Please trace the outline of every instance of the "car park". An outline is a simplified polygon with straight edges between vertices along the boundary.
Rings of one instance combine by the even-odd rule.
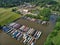
[[[7,26],[4,26],[3,29],[3,31],[10,35],[12,36],[10,37],[17,39],[15,40],[19,40],[23,38],[24,39],[23,43],[26,44],[27,43],[31,45],[33,45],[34,41],[38,39],[41,35],[42,32],[38,31],[33,28],[31,28],[25,25],[23,25],[16,23],[12,23]],[[30,21],[34,21],[33,22],[37,20],[33,19]]]

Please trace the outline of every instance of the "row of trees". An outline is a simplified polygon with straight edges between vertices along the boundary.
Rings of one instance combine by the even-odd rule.
[[[54,4],[58,3],[52,0],[0,0],[0,7],[8,7],[17,6],[24,3],[25,2],[30,2],[35,4],[38,5],[40,4],[42,6],[46,4]]]
[[[54,11],[60,11],[60,3],[52,0],[46,0],[39,3],[40,8],[41,7],[44,7],[52,9]]]
[[[0,0],[0,7],[11,7],[15,6],[20,5],[20,1],[18,0]]]
[[[0,0],[0,7],[10,7],[17,6],[24,3],[25,2],[36,2],[38,0]]]

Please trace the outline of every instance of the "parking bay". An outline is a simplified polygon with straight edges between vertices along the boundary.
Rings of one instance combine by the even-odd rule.
[[[20,24],[26,25],[33,28],[37,30],[40,30],[42,33],[41,37],[37,40],[36,45],[43,45],[47,37],[52,31],[54,27],[54,25],[50,22],[51,23],[47,26],[46,26],[39,24],[29,21],[22,19],[18,19],[16,22]],[[1,33],[0,34],[0,41],[1,39],[0,44],[3,45],[24,45],[18,41],[17,41],[14,39],[13,39],[9,36],[3,32]]]

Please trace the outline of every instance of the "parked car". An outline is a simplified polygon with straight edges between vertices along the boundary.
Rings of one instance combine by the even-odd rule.
[[[35,31],[32,33],[32,36],[34,36],[34,34],[35,34],[37,30],[33,30]]]
[[[12,29],[6,26],[3,26],[2,30],[5,32],[7,32]]]
[[[18,31],[16,30],[11,34],[13,35]]]
[[[15,23],[10,23],[9,26],[12,27],[13,27],[13,25],[17,24]]]
[[[12,28],[18,29],[22,26],[20,24],[16,24],[12,26],[14,27]]]
[[[25,27],[25,25],[24,25],[19,28],[21,30],[23,30]]]
[[[29,35],[24,33],[23,35],[23,39],[27,39],[28,36]]]
[[[17,40],[21,40],[20,39],[23,35],[21,32],[17,39]]]
[[[37,39],[40,37],[41,33],[40,31],[37,31],[34,36],[36,40]]]
[[[32,34],[34,31],[34,29],[32,28],[30,28],[27,33],[28,34]]]
[[[23,42],[25,45],[27,43],[27,39],[26,38]]]
[[[47,24],[47,21],[42,21],[42,25]]]
[[[29,43],[32,44],[33,43],[35,39],[33,37],[32,40],[31,39]]]
[[[19,32],[18,31],[14,33],[15,34],[11,36],[14,38],[16,38],[16,36]]]
[[[14,30],[12,29],[7,32],[8,33],[9,33]]]
[[[16,36],[17,38],[20,34],[20,31]]]
[[[31,21],[34,22],[37,20],[33,18],[32,17]]]
[[[33,41],[31,44],[31,45],[35,45]]]
[[[26,27],[22,30],[25,32],[27,32],[29,29],[29,27]]]
[[[29,36],[27,40],[28,40],[28,44],[32,39],[33,38]]]
[[[11,34],[13,34],[16,30],[13,29],[10,33]]]

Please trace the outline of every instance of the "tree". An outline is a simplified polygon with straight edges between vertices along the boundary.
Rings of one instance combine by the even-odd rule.
[[[46,8],[45,8],[40,11],[39,16],[43,16],[44,17],[43,20],[46,19],[44,20],[49,20],[49,18],[51,14],[51,13],[50,9]]]
[[[57,21],[58,22],[60,22],[60,16],[58,16]]]
[[[44,8],[44,9],[40,11],[40,15],[46,17],[50,16],[51,13],[50,9],[46,8]]]
[[[60,22],[57,22],[55,28],[55,29],[60,30]]]
[[[48,39],[45,43],[45,45],[54,45],[54,44],[51,39],[49,41]]]

